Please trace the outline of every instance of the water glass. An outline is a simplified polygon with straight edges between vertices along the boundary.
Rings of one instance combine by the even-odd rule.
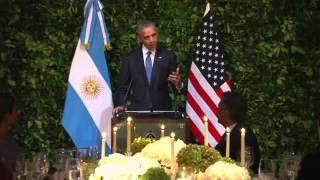
[[[272,160],[264,158],[261,158],[259,165],[259,168],[258,173],[259,179],[264,180],[270,180],[275,179],[275,172],[276,166],[274,162]]]
[[[286,155],[283,159],[280,168],[280,179],[285,179],[292,180],[296,178],[298,171],[300,163],[301,157],[302,156],[290,154],[288,155]]]
[[[54,159],[53,164],[52,166],[58,171],[64,171],[65,169],[66,160],[68,156],[67,150],[66,150],[62,148],[60,149],[58,149],[55,154],[55,158]]]
[[[14,179],[18,179],[17,180],[21,179],[25,179],[26,173],[25,165],[25,161],[24,159],[20,159],[18,160],[17,160],[15,164],[14,175]]]
[[[94,146],[91,146],[88,148],[79,149],[77,150],[80,158],[83,159],[90,158],[99,159],[100,154],[99,153],[98,147]]]
[[[72,158],[68,158],[66,162],[66,173],[69,179],[70,180],[77,180],[81,178],[81,171],[80,173],[81,166],[80,168],[81,164],[81,160],[79,158],[75,157],[70,157]]]
[[[247,168],[251,167],[254,163],[254,155],[253,148],[249,146],[248,146],[246,147],[245,148],[245,167]]]

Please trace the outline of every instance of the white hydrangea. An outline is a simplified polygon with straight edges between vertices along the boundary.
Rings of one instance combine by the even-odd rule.
[[[131,157],[125,156],[121,154],[116,153],[102,159],[99,163],[99,167],[96,168],[95,171],[94,177],[99,179],[99,177],[103,177],[103,179],[110,180],[108,179],[117,180],[121,180],[125,179],[132,180],[136,180],[138,176],[144,174],[147,170],[148,169],[152,167],[159,167],[160,165],[157,161],[152,159],[141,156],[139,153]]]
[[[202,179],[209,180],[250,180],[250,176],[248,171],[246,168],[238,166],[238,165],[230,163],[223,161],[219,161],[214,164],[210,166],[206,169],[204,178]]]
[[[168,136],[164,137],[163,137],[159,140],[149,144],[143,149],[142,149],[141,153],[143,156],[158,160],[160,160],[164,162],[170,161],[171,157],[171,138]],[[186,144],[181,140],[179,139],[174,142],[174,156],[176,157],[178,153],[182,148],[186,146]]]

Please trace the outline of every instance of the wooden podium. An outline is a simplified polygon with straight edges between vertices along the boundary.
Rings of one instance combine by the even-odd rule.
[[[132,136],[131,143],[135,138],[140,137],[160,139],[160,128],[162,124],[165,125],[165,136],[169,136],[171,132],[175,133],[177,139],[181,139],[186,143],[189,138],[188,135],[188,129],[187,122],[183,113],[176,111],[128,111],[116,114],[116,116],[112,122],[112,127],[118,127],[117,136],[117,153],[126,153],[127,132],[127,128],[126,121],[128,116],[132,117],[132,126],[131,133],[132,131]]]

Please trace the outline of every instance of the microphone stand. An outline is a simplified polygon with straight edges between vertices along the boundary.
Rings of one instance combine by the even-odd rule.
[[[123,106],[125,111],[127,110],[127,100],[131,87],[132,83],[132,79],[131,79],[127,90],[125,95],[124,98]]]
[[[124,112],[117,112],[116,115],[117,118],[122,117],[124,117],[126,113],[127,109],[127,100],[131,87],[132,83],[132,79],[131,79],[128,87],[125,94],[123,103],[122,107],[123,105]]]
[[[173,86],[168,80],[168,84],[170,92],[173,94],[172,103],[174,114],[175,119],[178,119],[176,118],[181,117],[179,111],[177,110],[177,106],[176,99],[177,101],[176,96],[176,92],[174,91],[172,86]]]

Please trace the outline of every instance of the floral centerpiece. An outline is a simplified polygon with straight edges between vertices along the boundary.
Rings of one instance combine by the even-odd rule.
[[[171,154],[171,142],[170,137],[166,136],[167,137],[163,137],[159,140],[149,144],[143,149],[142,149],[141,153],[144,157],[148,157],[154,159],[158,161],[163,165],[166,166],[170,166]],[[178,153],[182,148],[186,147],[186,144],[182,141],[179,139],[174,142],[174,156],[176,157]]]
[[[146,177],[156,174],[160,173],[154,173],[155,170],[149,172],[149,175],[141,176],[146,173],[149,168],[157,168],[163,167],[166,163],[170,162],[170,158],[171,154],[170,147],[171,144],[170,137],[164,137],[159,140],[148,144],[143,148],[141,152],[137,153],[132,156],[126,156],[121,154],[115,153],[103,158],[99,162],[99,167],[96,168],[93,177],[92,175],[90,179],[99,180],[103,177],[103,179],[121,180],[125,179],[134,180],[138,179],[139,176]],[[175,147],[175,157],[179,150],[186,146],[184,142],[180,140],[174,141]]]
[[[154,167],[156,168],[149,168],[146,173],[139,177],[138,180],[156,180],[154,179],[159,180],[170,180],[170,176],[166,174],[165,170],[164,169],[159,167]]]
[[[155,141],[156,140],[151,138],[137,137],[139,138],[135,138],[133,142],[131,144],[131,150],[133,155],[141,151],[146,145],[151,143]]]
[[[251,178],[247,169],[243,167],[238,166],[237,164],[224,161],[219,161],[211,165],[207,168],[203,177],[204,180],[218,180],[222,179],[235,180],[250,180]]]
[[[140,152],[136,153],[132,156],[126,156],[121,154],[115,153],[103,158],[99,161],[98,166],[88,180],[99,180],[103,179],[122,180],[148,180],[154,179],[167,180],[173,171],[169,171],[169,166],[171,169],[171,142],[170,137],[164,137],[157,141],[148,143]],[[198,180],[225,179],[231,180],[235,179],[248,180],[250,179],[250,175],[247,169],[238,165],[237,163],[228,158],[221,157],[220,153],[213,148],[205,146],[192,144],[187,146],[182,140],[174,141],[174,153],[175,159],[174,166],[177,171],[172,175],[177,175],[177,178],[182,178],[182,174],[192,177]]]
[[[211,165],[222,159],[221,155],[218,151],[213,148],[201,145],[191,144],[192,145],[187,145],[185,148],[181,149],[177,156],[177,162],[180,168],[185,167],[187,171],[195,172],[196,173],[201,172],[205,172],[206,168],[207,168]]]
[[[116,154],[112,154],[109,156],[104,158],[99,161],[99,167],[95,168],[94,179],[100,179],[102,176],[104,180],[105,179],[121,180],[124,179],[137,179],[138,176],[144,174],[149,168],[154,167],[160,167],[160,164],[155,160],[145,157],[141,156],[141,154],[137,154],[131,157],[129,156],[123,156],[125,155],[114,153]]]

